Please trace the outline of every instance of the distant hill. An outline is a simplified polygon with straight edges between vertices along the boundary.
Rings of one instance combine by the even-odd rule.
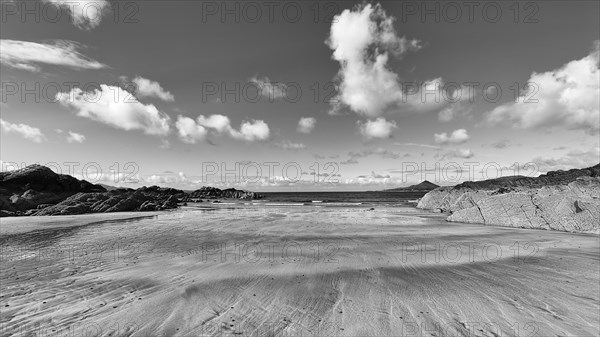
[[[117,187],[113,186],[100,183],[101,184],[97,184],[103,187],[108,191],[113,191],[119,189],[119,187]]]
[[[391,189],[383,190],[383,192],[393,192],[412,191],[430,191],[435,189],[439,187],[439,185],[437,185],[426,180],[418,184],[405,187]]]

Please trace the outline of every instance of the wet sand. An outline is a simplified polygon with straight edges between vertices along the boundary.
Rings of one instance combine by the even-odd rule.
[[[170,212],[90,215],[62,217],[2,218],[0,229],[2,268],[0,283],[0,317],[3,336],[40,336],[71,333],[75,336],[324,336],[598,336],[600,332],[600,248],[598,235],[540,231],[444,222],[444,217],[410,208],[391,208],[305,207],[253,206],[231,209],[225,205],[212,209],[184,208]]]

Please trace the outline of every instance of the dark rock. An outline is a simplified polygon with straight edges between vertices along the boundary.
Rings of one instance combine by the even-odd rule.
[[[42,192],[49,192],[57,194],[71,194],[79,192],[105,192],[106,190],[101,186],[92,184],[84,180],[79,180],[71,176],[62,174],[57,174],[47,167],[38,164],[34,164],[18,170],[6,172],[0,172],[0,188],[14,193],[18,191],[21,193],[28,190],[32,190]]]
[[[24,211],[37,208],[37,205],[33,202],[20,196],[14,195],[9,198],[9,199],[15,209],[19,211]]]
[[[7,196],[1,195],[0,196],[0,209],[7,212],[10,212],[11,214],[17,211],[16,209],[9,198]]]
[[[232,189],[223,190],[211,187],[204,187],[198,190],[187,194],[181,190],[156,186],[142,187],[138,189],[122,188],[112,188],[109,192],[103,187],[66,175],[57,174],[48,168],[40,165],[32,165],[20,170],[0,173],[0,216],[41,215],[66,215],[92,213],[136,211],[157,211],[177,208],[180,202],[201,200],[203,198],[215,199],[219,198],[258,199],[263,197],[255,192]]]
[[[7,217],[18,216],[21,214],[14,212],[9,211],[2,209],[0,211],[0,217]]]
[[[263,196],[257,193],[243,190],[239,190],[231,188],[223,190],[213,187],[204,186],[204,187],[192,192],[185,195],[183,201],[197,202],[201,202],[201,199],[205,198],[214,199],[261,199]]]
[[[162,188],[155,186],[150,187],[143,187],[137,190],[129,189],[119,189],[102,193],[79,193],[67,198],[58,204],[40,210],[32,215],[59,215],[70,214],[93,213],[123,212],[130,211],[156,211],[177,208],[179,200],[184,196],[184,192],[180,190],[169,188]]]

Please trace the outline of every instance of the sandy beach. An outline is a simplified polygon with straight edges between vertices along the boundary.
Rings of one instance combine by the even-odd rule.
[[[599,334],[599,243],[596,235],[516,229],[445,222],[441,216],[408,208],[378,208],[373,211],[358,207],[230,207],[223,205],[216,209],[189,207],[169,212],[2,219],[2,272],[0,301],[3,336],[44,336],[48,335],[99,336],[497,336],[595,336]]]

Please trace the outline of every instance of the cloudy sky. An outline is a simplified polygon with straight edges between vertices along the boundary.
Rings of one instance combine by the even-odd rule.
[[[107,184],[134,187],[153,184],[191,189],[204,185],[240,187],[260,191],[323,190],[368,190],[405,186],[425,179],[447,185],[461,181],[516,174],[537,175],[549,170],[591,166],[600,162],[599,135],[599,1],[498,2],[391,2],[296,2],[124,1],[2,0],[1,58],[2,92],[1,115],[1,157],[3,169],[34,163],[48,164],[57,171]]]

